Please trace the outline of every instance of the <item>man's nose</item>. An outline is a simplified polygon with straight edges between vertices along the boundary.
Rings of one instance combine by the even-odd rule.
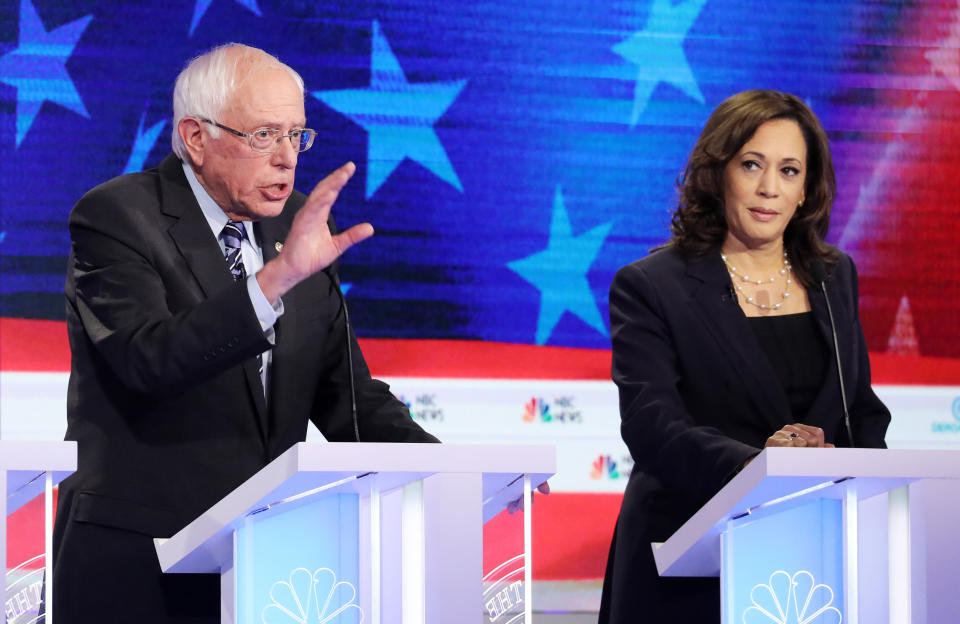
[[[275,165],[287,168],[292,168],[296,166],[298,158],[298,152],[294,147],[290,137],[282,137],[278,139],[280,142],[277,149],[273,154],[273,161]]]

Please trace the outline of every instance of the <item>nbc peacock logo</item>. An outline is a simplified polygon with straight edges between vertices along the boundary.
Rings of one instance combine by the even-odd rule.
[[[610,455],[600,455],[592,464],[591,479],[600,479],[605,476],[610,479],[620,479],[620,474],[617,463]]]
[[[550,405],[541,397],[532,397],[525,405],[523,419],[526,422],[533,422],[539,420],[542,422],[549,422],[553,419],[550,410]]]
[[[841,613],[833,604],[834,592],[828,585],[816,583],[812,574],[804,570],[798,571],[792,575],[782,570],[771,574],[767,584],[759,584],[753,587],[750,596],[752,604],[742,614],[742,624],[841,624],[843,618]]]
[[[343,581],[337,581],[336,575],[330,568],[321,568],[312,573],[307,568],[296,568],[291,572],[287,581],[278,581],[273,584],[270,590],[271,603],[264,608],[261,615],[261,624],[330,624],[347,620],[337,619],[352,615],[356,624],[363,624],[363,612],[356,603],[356,588],[350,583]]]

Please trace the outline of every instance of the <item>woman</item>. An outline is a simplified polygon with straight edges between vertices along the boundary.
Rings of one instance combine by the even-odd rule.
[[[856,270],[850,258],[824,242],[836,186],[827,137],[815,116],[796,96],[773,91],[747,91],[728,98],[711,115],[691,155],[680,184],[680,201],[671,223],[672,238],[664,247],[618,271],[610,290],[613,378],[620,391],[621,432],[636,464],[628,482],[607,565],[600,616],[601,624],[648,622],[720,622],[719,582],[715,579],[659,578],[649,543],[664,541],[765,446],[821,447],[852,446],[845,424],[826,301],[813,267],[820,264],[836,323],[853,440],[857,447],[882,447],[890,415],[871,389],[868,356],[859,320]]]

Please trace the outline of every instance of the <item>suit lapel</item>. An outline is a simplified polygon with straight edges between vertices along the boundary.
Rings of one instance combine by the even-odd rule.
[[[168,232],[204,293],[207,297],[231,285],[234,280],[226,268],[223,255],[183,173],[181,164],[175,155],[170,155],[160,164],[162,201],[161,210],[167,215],[175,219]]]
[[[233,284],[233,278],[226,266],[224,257],[183,173],[180,160],[174,155],[170,155],[160,164],[161,196],[161,211],[175,220],[168,229],[168,233],[180,252],[194,277],[207,297]],[[267,407],[255,357],[251,358],[241,364],[250,398],[256,408],[259,431],[263,440],[267,438]]]
[[[732,293],[730,277],[718,254],[711,254],[689,263],[686,276],[689,286],[691,303],[704,325],[717,341],[728,358],[730,369],[735,372],[763,418],[774,431],[792,420],[787,397],[781,385],[735,297]]]

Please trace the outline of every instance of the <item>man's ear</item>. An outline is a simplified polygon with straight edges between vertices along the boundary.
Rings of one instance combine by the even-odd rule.
[[[178,134],[185,145],[193,164],[198,167],[203,165],[204,150],[208,135],[204,132],[200,122],[196,118],[185,117],[180,120],[177,129]]]

